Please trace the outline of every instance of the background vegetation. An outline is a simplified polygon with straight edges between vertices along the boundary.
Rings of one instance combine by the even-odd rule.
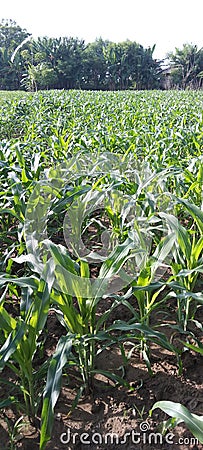
[[[79,89],[96,90],[155,89],[176,88],[180,89],[191,88],[201,88],[203,75],[203,49],[198,49],[196,45],[185,44],[182,49],[176,49],[174,53],[168,55],[167,67],[163,65],[164,61],[157,60],[153,56],[155,45],[146,49],[138,43],[127,40],[121,43],[115,43],[99,38],[94,42],[87,44],[81,39],[70,37],[50,38],[44,37],[34,40],[27,31],[22,29],[13,20],[3,20],[0,24],[0,89],[7,90],[15,90],[24,89],[32,91],[40,89]],[[17,48],[29,35],[31,39],[24,43],[15,54],[15,58],[11,61],[12,55]]]

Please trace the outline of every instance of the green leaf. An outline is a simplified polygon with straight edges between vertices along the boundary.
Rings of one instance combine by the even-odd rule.
[[[47,239],[43,242],[47,246],[51,253],[55,264],[55,273],[54,271],[56,277],[55,286],[57,290],[70,295],[74,296],[78,298],[91,298],[91,279],[81,276],[79,276],[77,270],[76,271],[77,266],[73,260],[70,257],[66,248],[61,245],[57,245],[53,243]]]
[[[203,212],[199,207],[192,203],[184,199],[178,198],[177,197],[178,202],[184,205],[196,222],[199,229],[200,233],[203,233]]]
[[[116,321],[115,321],[113,325],[112,325],[108,328],[108,332],[111,331],[127,331],[131,333],[131,337],[133,337],[132,331],[136,330],[143,334],[149,339],[157,343],[168,350],[176,353],[177,349],[171,344],[170,343],[167,338],[164,334],[159,332],[152,329],[146,325],[139,323],[127,323],[120,320]]]
[[[10,315],[2,305],[0,305],[0,327],[6,335],[7,334],[9,333],[16,328],[16,320],[12,317]]]
[[[175,241],[175,233],[173,232],[163,238],[156,248],[156,249],[152,256],[151,260],[154,261],[151,267],[152,273],[155,273],[158,268],[163,264],[166,264],[166,260],[168,256],[173,249]]]
[[[119,384],[125,387],[126,387],[131,390],[134,390],[127,380],[118,375],[113,372],[97,369],[96,369],[91,372],[94,374],[98,374],[103,375],[107,378],[111,380],[116,384]]]
[[[0,370],[2,370],[12,354],[15,352],[17,347],[26,331],[27,327],[26,323],[20,320],[16,327],[16,329],[11,332],[0,350]]]
[[[1,286],[7,283],[13,283],[19,286],[21,286],[25,287],[29,286],[33,288],[36,288],[38,281],[34,276],[26,277],[18,277],[20,278],[14,277],[10,277],[6,274],[1,274],[0,277],[0,286]]]
[[[179,341],[186,347],[202,355],[203,355],[203,346],[200,341],[199,343],[198,341],[199,345],[200,346],[197,346],[193,344],[188,343],[181,340]]]
[[[43,400],[43,404],[41,416],[41,425],[40,446],[40,450],[44,450],[48,441],[51,439],[51,435],[53,423],[54,415],[54,408],[60,394],[62,374],[62,370],[67,361],[70,352],[72,347],[72,338],[69,336],[62,336],[59,341],[55,352],[51,360],[47,376],[47,380],[44,393]]]
[[[190,413],[190,411],[184,406],[182,404],[169,401],[159,401],[161,402],[156,402],[153,406],[150,412],[150,415],[154,409],[159,408],[167,414],[172,417],[177,419],[181,419],[181,421],[185,422],[186,425],[190,431],[199,441],[199,442],[203,444],[203,416],[198,416],[194,414]]]
[[[199,265],[201,266],[198,266],[190,270],[184,269],[180,271],[177,275],[178,276],[187,276],[193,273],[199,272],[197,273],[203,273],[203,265]]]
[[[43,243],[50,251],[55,261],[55,263],[63,267],[67,270],[74,274],[78,274],[77,273],[74,262],[73,262],[68,253],[67,249],[63,246],[59,244],[60,245],[57,245],[52,242],[48,239],[47,239],[43,241]]]
[[[193,248],[192,255],[194,259],[194,261],[197,261],[199,257],[202,252],[203,248],[203,235],[202,235],[196,244],[195,244]]]
[[[130,252],[135,246],[134,242],[128,238],[124,243],[117,246],[102,265],[99,274],[99,276],[96,280],[94,286],[94,297],[101,298],[104,294],[107,295],[108,285],[114,275],[121,275],[122,277],[123,287],[131,281],[131,277],[127,276],[127,274],[123,273],[121,269],[123,265],[128,258]]]
[[[30,324],[34,328],[36,334],[43,330],[46,321],[49,308],[50,300],[50,295],[53,283],[55,278],[54,275],[54,265],[50,259],[44,269],[42,275],[42,279],[39,284],[38,288],[37,295],[34,302]]]
[[[0,409],[3,409],[8,407],[12,404],[17,404],[18,400],[13,396],[9,396],[9,398],[0,402]]]
[[[177,237],[178,243],[179,247],[180,245],[181,250],[188,261],[190,261],[192,249],[192,245],[191,245],[189,232],[181,225],[176,217],[170,214],[160,213],[160,216],[164,218],[170,227],[175,233]]]

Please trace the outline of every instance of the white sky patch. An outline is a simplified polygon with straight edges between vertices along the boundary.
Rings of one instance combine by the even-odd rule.
[[[197,44],[199,48],[203,46],[203,27],[202,23],[203,11],[203,0],[160,0],[81,0],[35,0],[31,1],[23,0],[0,0],[0,19],[5,18],[15,20],[18,24],[36,37],[41,36],[57,37],[62,36],[71,36],[83,39],[88,43],[99,37],[115,42],[119,42],[129,39],[147,47],[156,44],[155,57],[163,58],[167,52],[172,51],[177,47],[182,47],[183,43],[190,43]]]

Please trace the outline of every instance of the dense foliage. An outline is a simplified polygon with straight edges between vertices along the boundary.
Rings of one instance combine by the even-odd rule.
[[[197,89],[202,87],[203,73],[203,49],[198,50],[197,45],[188,44],[184,44],[182,49],[176,48],[175,52],[168,55],[171,63],[171,86],[176,86],[179,88],[184,89],[188,87]]]
[[[146,49],[138,43],[127,40],[121,43],[115,43],[98,38],[94,43],[85,44],[84,40],[71,37],[51,38],[43,37],[35,40],[31,38],[26,30],[22,30],[15,22],[3,20],[0,24],[0,89],[16,90],[21,89],[32,91],[40,89],[79,89],[98,90],[155,89],[171,87],[184,88],[188,87],[199,88],[202,84],[203,62],[203,50],[191,45],[185,45],[183,50],[176,49],[175,54],[169,55],[170,66],[166,71],[162,62],[153,57],[155,45]]]
[[[203,92],[129,92],[88,92],[72,90],[31,93],[0,93],[0,172],[1,194],[0,214],[2,218],[0,226],[0,367],[2,385],[8,382],[5,370],[9,369],[9,397],[0,399],[0,408],[13,408],[17,416],[27,415],[34,426],[40,428],[36,418],[41,417],[40,449],[44,450],[51,437],[55,406],[60,392],[63,372],[76,379],[75,406],[83,393],[94,392],[95,375],[99,372],[113,382],[132,390],[125,377],[125,369],[134,352],[140,353],[151,375],[154,344],[174,354],[178,373],[182,373],[182,357],[186,350],[202,354],[202,325],[198,313],[203,304],[202,285],[203,261],[203,161],[202,156]],[[97,365],[97,356],[108,347],[120,351],[124,364],[116,374],[107,367],[103,370]],[[52,313],[64,328],[55,350],[45,351],[47,317]],[[127,317],[114,316],[114,311],[121,304],[128,312]],[[100,300],[109,298],[107,310],[100,314]],[[176,336],[175,342],[162,332],[164,325],[171,329],[171,337]],[[80,254],[81,234],[86,245],[84,254]],[[116,289],[111,281],[122,282]],[[166,404],[159,403],[155,407],[167,408]],[[157,310],[156,321],[150,320]]]

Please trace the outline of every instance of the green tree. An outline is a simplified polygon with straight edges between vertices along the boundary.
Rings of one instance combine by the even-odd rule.
[[[198,50],[197,45],[188,44],[184,44],[182,49],[176,48],[174,53],[169,53],[168,56],[170,62],[171,70],[171,75],[173,84],[178,87],[184,89],[188,87],[195,88],[199,88],[202,84],[202,80],[201,73],[203,70],[203,48]]]
[[[57,85],[58,79],[56,72],[54,69],[46,65],[46,63],[42,63],[37,65],[29,64],[27,66],[27,72],[25,73],[21,82],[22,86],[25,87],[26,90],[31,91],[36,91],[39,89],[49,89],[53,88]]]
[[[81,80],[81,87],[85,89],[101,90],[106,88],[106,69],[107,71],[105,55],[104,49],[105,50],[109,44],[109,41],[105,41],[100,38],[94,41],[93,43],[89,43],[86,47],[83,53]]]
[[[21,55],[19,51],[13,63],[11,61],[11,57],[15,50],[30,34],[25,30],[24,30],[13,21],[11,20],[2,20],[0,24],[0,89],[20,89],[21,85],[20,83],[24,69],[24,61]]]
[[[77,88],[101,90],[140,89],[152,89],[160,87],[161,72],[160,63],[153,58],[154,47],[145,49],[138,43],[127,40],[120,43],[115,43],[99,38],[95,42],[85,45],[84,41],[77,38],[69,37],[52,38],[44,37],[35,40],[31,38],[29,42],[25,41],[30,36],[26,30],[22,30],[16,23],[11,21],[2,21],[0,28],[0,63],[1,89],[14,89],[25,88],[32,91],[39,89],[73,89]],[[199,84],[203,78],[199,77]]]
[[[39,39],[35,42],[33,42],[33,61],[37,63],[42,62],[44,71],[46,66],[46,76],[48,76],[52,86],[49,82],[49,87],[72,89],[80,86],[82,65],[82,54],[85,48],[84,41],[76,38],[69,38],[65,37],[61,38],[50,38],[44,37]]]
[[[145,49],[139,44],[128,40],[120,44],[110,43],[105,52],[107,67],[107,77],[110,89],[127,89],[131,88],[142,89],[152,89],[160,87],[161,70],[159,62],[153,59],[153,53],[155,46],[151,48]]]

